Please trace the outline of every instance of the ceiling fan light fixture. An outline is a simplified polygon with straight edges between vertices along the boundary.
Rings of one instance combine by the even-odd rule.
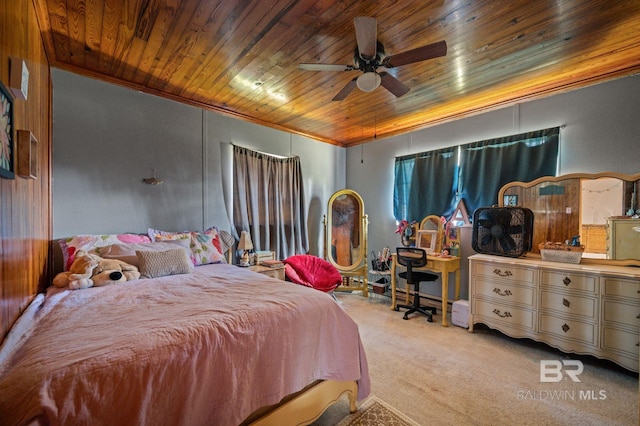
[[[381,83],[381,77],[375,72],[365,72],[357,78],[356,84],[359,89],[364,92],[370,92],[376,89]]]

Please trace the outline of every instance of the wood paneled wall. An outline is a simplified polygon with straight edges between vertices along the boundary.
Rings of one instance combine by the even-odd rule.
[[[32,0],[0,1],[0,79],[8,88],[10,72],[10,57],[15,57],[26,61],[29,72],[29,86],[27,100],[14,99],[14,139],[16,143],[15,129],[30,130],[37,140],[37,179],[23,178],[16,173],[15,179],[0,178],[0,342],[17,318],[34,296],[49,280],[49,244],[52,232],[51,191],[51,82],[49,61],[46,56]]]

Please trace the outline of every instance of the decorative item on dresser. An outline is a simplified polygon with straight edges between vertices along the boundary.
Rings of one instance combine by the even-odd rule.
[[[640,269],[614,265],[573,264],[548,262],[536,259],[513,259],[497,256],[478,254],[470,257],[470,307],[469,332],[473,331],[474,324],[482,323],[513,337],[524,337],[546,343],[565,352],[590,355],[610,360],[636,373],[639,369],[638,348],[639,331],[638,318],[640,311]]]

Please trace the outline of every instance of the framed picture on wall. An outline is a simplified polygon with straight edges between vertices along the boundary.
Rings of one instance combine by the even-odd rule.
[[[434,230],[419,230],[417,233],[416,242],[416,246],[425,250],[429,254],[435,253],[435,249],[437,240],[438,231]]]
[[[13,99],[11,94],[1,81],[0,84],[0,177],[14,179],[15,175],[15,167],[14,160],[15,156],[14,147],[15,149],[13,122]]]

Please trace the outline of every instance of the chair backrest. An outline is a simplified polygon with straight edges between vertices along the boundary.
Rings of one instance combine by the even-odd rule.
[[[427,257],[426,252],[424,249],[413,247],[397,247],[396,250],[397,260],[400,265],[407,267],[407,269],[412,268],[424,267],[427,263]]]
[[[407,271],[407,283],[414,283],[412,269],[426,266],[427,262],[427,254],[424,249],[413,247],[397,247],[396,250],[397,262],[401,265],[406,267]]]

